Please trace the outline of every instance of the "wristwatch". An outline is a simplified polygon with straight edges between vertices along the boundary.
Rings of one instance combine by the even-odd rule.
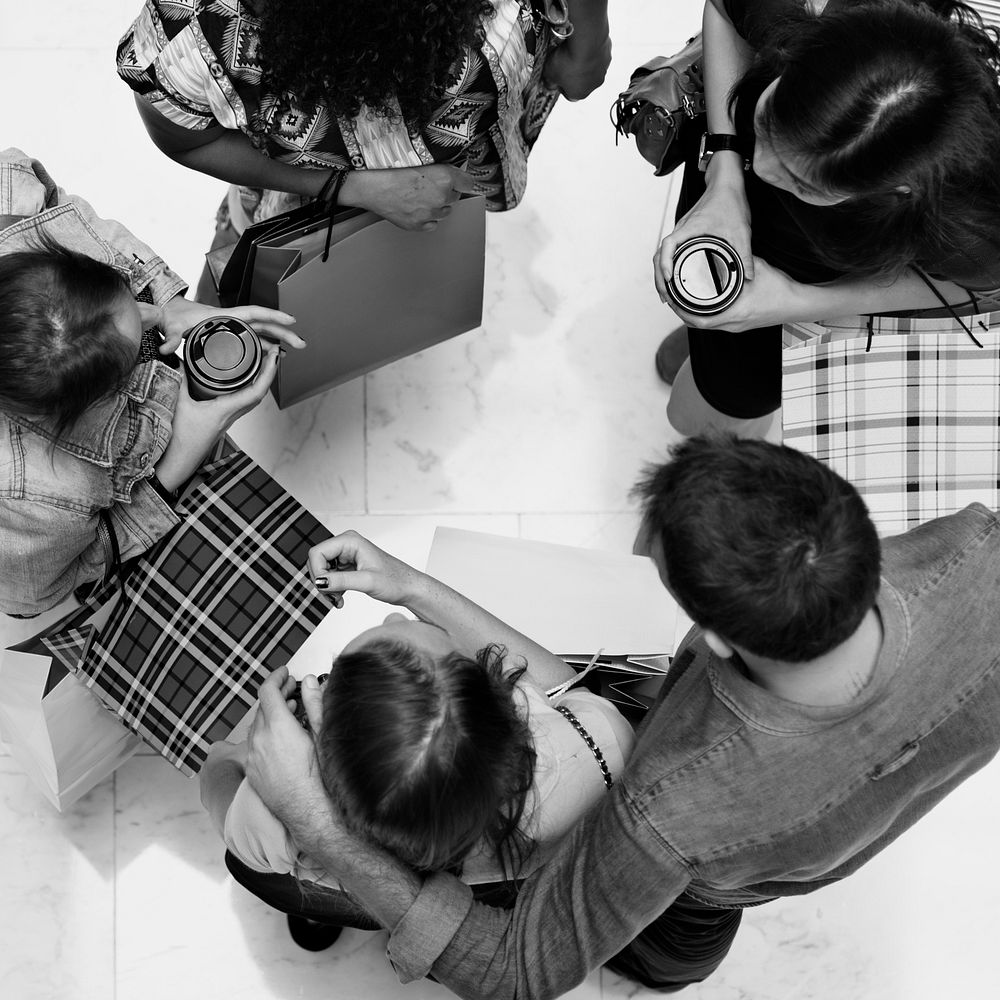
[[[706,133],[702,134],[699,150],[698,170],[705,172],[714,153],[724,150],[736,152],[743,158],[743,170],[750,170],[751,162],[745,151],[744,143],[735,135],[720,133]]]

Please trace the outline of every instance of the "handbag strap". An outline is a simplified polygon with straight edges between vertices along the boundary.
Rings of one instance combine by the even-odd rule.
[[[938,289],[920,267],[915,264],[910,264],[911,268],[922,280],[952,317],[963,329],[976,346],[983,348],[983,344],[975,337],[970,326],[964,322],[955,309],[944,297]],[[976,299],[972,296],[971,303],[972,307],[976,309]],[[988,332],[988,328],[980,320],[980,326]]]

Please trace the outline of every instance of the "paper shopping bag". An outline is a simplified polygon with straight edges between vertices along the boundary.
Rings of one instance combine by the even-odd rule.
[[[59,810],[65,810],[139,750],[142,740],[128,731],[74,675],[67,664],[84,658],[96,629],[96,620],[110,611],[110,606],[95,612],[89,608],[79,609],[35,636],[3,651],[0,663],[0,734],[10,747],[12,754],[41,793]]]
[[[681,621],[685,632],[689,623],[660,581],[657,570],[648,557],[572,547],[440,527],[435,532],[426,571],[582,671],[588,666],[592,688],[618,706],[626,716],[644,712],[652,703],[669,668]]]
[[[185,774],[197,774],[213,742],[227,738],[255,704],[260,685],[275,668],[285,664],[331,608],[311,584],[307,568],[308,548],[329,536],[329,531],[245,454],[237,451],[201,470],[202,481],[184,494],[177,508],[183,523],[142,557],[125,577],[122,598],[78,665],[78,676],[123,723]]]
[[[825,462],[858,488],[881,535],[894,535],[935,517],[954,512],[977,500],[993,510],[1000,506],[1000,425],[1000,333],[975,327],[983,348],[977,347],[953,319],[907,320],[910,336],[875,336],[867,353],[867,338],[810,340],[783,351],[783,441]]]
[[[329,254],[324,261],[325,234],[317,230],[280,247],[286,269],[277,282],[278,306],[297,317],[296,328],[307,342],[307,347],[284,356],[272,390],[281,409],[398,359],[480,326],[482,319],[485,254],[485,201],[479,197],[463,199],[452,206],[452,212],[431,232],[409,232],[367,213],[367,219],[348,219],[339,233],[335,230]],[[254,287],[261,301],[268,300],[255,276]],[[299,258],[287,252],[301,250]]]
[[[279,309],[279,282],[292,274],[301,266],[353,234],[382,220],[374,213],[358,210],[337,211],[332,221],[327,216],[314,214],[305,221],[286,225],[255,241],[246,279],[247,283],[243,296],[245,302]]]

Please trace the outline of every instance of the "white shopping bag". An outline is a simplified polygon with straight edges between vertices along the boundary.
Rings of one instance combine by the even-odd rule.
[[[655,566],[648,557],[572,547],[441,527],[435,533],[426,572],[447,584],[578,669],[597,668],[599,693],[623,709],[646,710],[653,701],[671,662],[672,652],[691,624],[663,586]]]
[[[35,636],[3,651],[0,661],[0,734],[14,757],[45,797],[62,812],[138,751],[143,742],[127,730],[43,643],[43,639],[58,634],[78,645],[65,650],[66,656],[82,656],[96,620],[111,612],[110,606],[95,612],[78,610]]]

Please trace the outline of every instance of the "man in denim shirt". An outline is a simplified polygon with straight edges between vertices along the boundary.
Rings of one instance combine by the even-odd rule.
[[[429,973],[464,997],[545,997],[561,995],[602,964],[669,992],[705,978],[723,961],[745,907],[814,890],[854,873],[1000,749],[1000,626],[994,607],[1000,581],[1000,520],[978,503],[880,544],[857,491],[825,466],[800,452],[758,441],[695,438],[676,448],[672,461],[650,472],[639,487],[663,581],[698,625],[680,646],[658,702],[647,716],[625,774],[599,806],[566,837],[553,859],[525,882],[512,911],[474,904],[467,889],[449,875],[418,876],[345,831],[310,767],[312,746],[284,705],[281,670],[265,685],[251,743],[247,775],[305,852],[321,861],[391,932],[389,954],[403,982]],[[385,590],[397,584],[375,564],[328,574],[329,590]],[[416,573],[398,589],[428,589],[426,604],[407,592],[407,606],[431,613],[433,589]],[[316,685],[305,684],[302,699],[315,712]]]

